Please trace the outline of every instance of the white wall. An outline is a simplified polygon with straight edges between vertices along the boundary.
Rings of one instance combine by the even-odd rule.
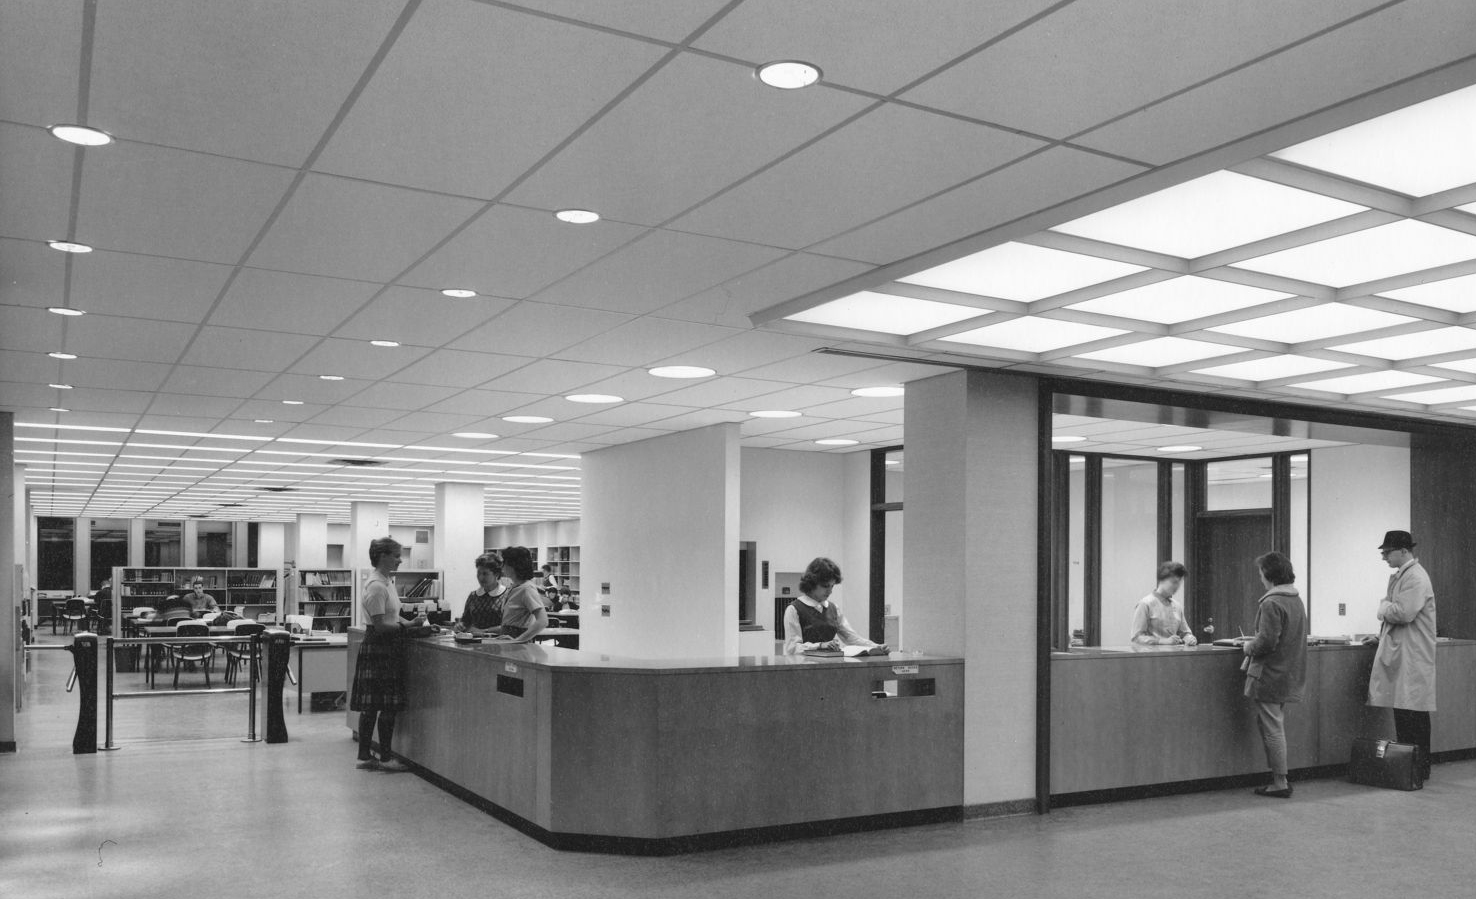
[[[581,530],[579,518],[566,520],[534,522],[514,525],[486,526],[483,531],[483,548],[500,549],[505,547],[519,545],[538,550],[539,564],[548,561],[548,548],[556,546],[581,546]],[[583,578],[581,565],[581,584]]]
[[[740,469],[737,424],[726,423],[589,452],[582,457],[583,478],[581,648],[616,655],[657,658],[737,656],[738,650],[737,546],[739,541]]]
[[[483,550],[484,508],[484,487],[479,484],[442,482],[435,485],[436,508],[435,517],[436,525],[431,534],[431,557],[443,560],[442,594],[454,615],[460,616],[467,595],[478,588],[474,562]]]
[[[1386,530],[1410,528],[1410,456],[1408,448],[1363,445],[1313,449],[1310,454],[1311,550],[1305,578],[1299,572],[1298,585],[1306,583],[1312,634],[1377,633],[1377,603],[1384,596],[1390,570],[1380,557],[1377,548]],[[1337,615],[1338,603],[1346,604],[1346,617]]]

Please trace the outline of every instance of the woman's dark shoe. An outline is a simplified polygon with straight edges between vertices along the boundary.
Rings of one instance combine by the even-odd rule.
[[[1270,786],[1257,787],[1253,791],[1256,795],[1271,798],[1276,798],[1287,799],[1291,797],[1293,790],[1290,785],[1283,789],[1275,789]]]

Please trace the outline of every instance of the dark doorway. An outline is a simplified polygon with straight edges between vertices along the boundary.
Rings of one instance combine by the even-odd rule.
[[[755,624],[756,604],[756,590],[755,586],[757,565],[756,546],[753,541],[742,541],[739,545],[738,572],[739,578],[739,601],[738,605],[740,626],[751,626]]]
[[[1253,630],[1258,599],[1264,592],[1254,565],[1255,558],[1273,549],[1273,514],[1271,508],[1200,513],[1196,520],[1196,539],[1195,566],[1189,575],[1196,583],[1195,600],[1190,616],[1196,636],[1205,637],[1204,628],[1213,619],[1215,630],[1211,638],[1233,637]]]

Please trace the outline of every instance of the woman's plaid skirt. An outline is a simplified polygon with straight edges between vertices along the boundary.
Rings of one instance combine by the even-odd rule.
[[[397,632],[380,634],[370,629],[359,649],[350,697],[349,708],[354,711],[400,711],[407,708],[405,639]]]

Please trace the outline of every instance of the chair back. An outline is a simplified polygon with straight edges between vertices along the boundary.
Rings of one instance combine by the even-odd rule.
[[[64,613],[66,617],[78,619],[87,617],[87,605],[84,599],[76,597],[65,600]]]
[[[258,622],[246,620],[242,620],[238,622],[232,622],[226,626],[231,629],[233,636],[247,636],[265,631],[266,626]]]
[[[215,650],[215,645],[210,643],[179,644],[169,644],[171,654],[177,659],[192,660],[202,660],[213,655]],[[191,620],[186,620],[176,625],[176,634],[181,637],[208,637],[210,632],[209,626],[202,622]]]

